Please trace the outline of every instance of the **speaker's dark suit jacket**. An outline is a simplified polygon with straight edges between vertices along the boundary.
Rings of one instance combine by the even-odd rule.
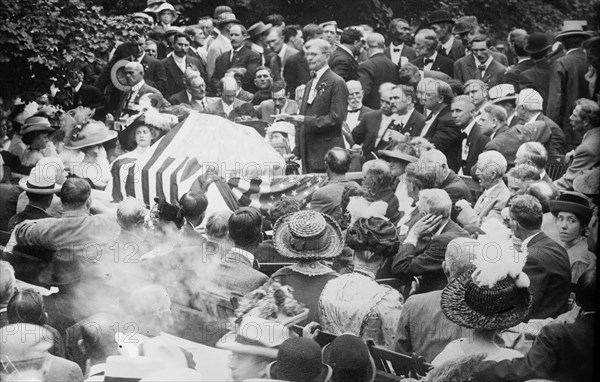
[[[488,382],[505,381],[548,380],[572,382],[592,381],[594,372],[594,328],[595,314],[588,314],[577,318],[575,322],[566,324],[560,323],[553,323],[542,327],[540,332],[528,353],[524,357],[500,361],[485,361],[479,364],[471,378],[475,381]]]
[[[477,79],[477,71],[478,71],[474,56],[470,54],[454,62],[454,78],[464,83],[469,80],[473,79]],[[481,79],[488,87],[488,89],[504,82],[506,67],[494,59],[492,59],[484,74],[483,78]]]
[[[523,270],[531,281],[529,289],[532,297],[532,305],[526,319],[544,319],[550,317],[554,318],[567,310],[568,299],[570,292],[571,275],[569,258],[565,249],[560,244],[550,239],[545,233],[539,232],[527,245],[528,256]]]
[[[446,74],[451,77],[455,76],[454,75],[453,66],[453,61],[449,58],[438,53],[436,56],[436,58],[432,64],[430,70],[438,71]],[[410,62],[419,68],[419,69],[423,70],[424,66],[424,62],[425,56],[419,56]]]
[[[331,54],[328,63],[332,71],[336,73],[346,81],[358,79],[358,69],[359,65],[357,60],[348,52],[344,49],[338,46]]]
[[[261,56],[244,44],[235,56],[232,62],[231,57],[232,50],[230,50],[223,53],[216,58],[215,65],[215,70],[211,79],[211,85],[214,90],[219,88],[219,82],[223,77],[228,69],[237,67],[246,69],[246,72],[242,78],[242,86],[244,89],[252,92],[255,91],[254,82],[256,70],[261,65]]]
[[[382,83],[389,82],[396,84],[399,82],[397,68],[396,64],[386,57],[381,51],[372,55],[368,60],[361,63],[358,69],[358,79],[361,83],[364,93],[363,104],[373,109],[378,109],[380,105],[379,87]]]
[[[424,137],[434,144],[436,148],[446,155],[449,168],[455,171],[458,171],[460,167],[460,163],[458,160],[458,156],[461,149],[460,141],[462,140],[462,135],[459,127],[456,126],[452,117],[451,109],[450,105],[446,105],[435,118],[430,127],[427,131]]]
[[[167,81],[166,91],[162,94],[166,98],[185,89],[183,78],[184,74],[175,62],[173,56],[168,56],[160,62],[163,66],[166,73]],[[203,72],[202,68],[204,68],[204,78],[206,78],[206,70],[201,61],[191,56],[186,55],[186,67],[195,68],[202,74]]]
[[[313,78],[307,83],[300,109],[300,114],[305,116],[304,123],[297,127],[296,140],[295,155],[302,159],[303,173],[325,172],[325,164],[323,159],[328,150],[334,147],[345,147],[342,135],[342,124],[346,118],[348,102],[348,90],[344,80],[328,68],[318,80],[316,87],[316,96],[311,104],[307,104]]]

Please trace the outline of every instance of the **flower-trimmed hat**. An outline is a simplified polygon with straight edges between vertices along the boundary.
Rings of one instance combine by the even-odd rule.
[[[157,110],[149,109],[144,112],[136,116],[134,120],[129,123],[126,128],[118,133],[118,138],[122,148],[128,151],[132,151],[136,148],[135,141],[135,133],[138,127],[143,126],[147,126],[151,131],[153,136],[152,143],[153,144],[165,134],[169,131],[176,121],[171,114],[167,114],[159,113]]]
[[[106,142],[116,138],[117,136],[117,132],[108,129],[102,121],[90,120],[82,126],[76,126],[72,131],[69,143],[65,145],[65,148],[70,149],[81,149],[87,147],[92,146]]]
[[[41,116],[33,116],[26,119],[21,129],[21,134],[22,136],[29,133],[44,131],[51,132],[55,130],[52,127],[48,118]]]
[[[335,220],[328,215],[309,210],[305,210],[285,215],[278,219],[274,227],[273,241],[276,249],[282,256],[287,258],[307,260],[312,259],[327,259],[336,257],[342,252],[344,240],[341,229]]]
[[[551,213],[555,216],[557,216],[559,212],[571,212],[585,222],[589,222],[592,216],[593,211],[590,207],[590,201],[584,194],[573,191],[565,191],[555,200],[550,200],[548,203]]]

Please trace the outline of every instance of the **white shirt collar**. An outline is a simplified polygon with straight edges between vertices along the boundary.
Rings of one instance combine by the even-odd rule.
[[[531,60],[531,58],[529,57],[524,57],[522,58],[518,58],[518,62],[516,63],[526,62],[524,61]]]
[[[544,178],[547,174],[545,170],[546,169],[542,169],[541,173],[540,174],[540,180],[544,179]]]
[[[442,46],[447,53],[449,53],[451,50],[454,43],[454,37],[452,34],[451,36],[446,43],[442,44]]]
[[[394,48],[395,49],[400,49],[402,50],[404,46],[404,43],[402,43],[398,45],[396,45],[392,42],[390,42],[390,48],[393,53]]]
[[[79,91],[83,84],[82,82],[79,82],[77,86],[73,89],[74,93],[77,93]]]
[[[496,183],[496,184],[489,188],[484,190],[483,193],[484,196],[488,196],[491,192],[497,188],[501,187],[503,183],[503,182],[501,179],[500,181]]]
[[[241,255],[247,259],[251,264],[253,264],[255,259],[255,256],[251,253],[242,249],[236,247],[232,247],[230,251],[231,252]]]
[[[185,61],[186,56],[185,55],[182,57],[176,56],[178,55],[173,54],[173,58],[176,63],[179,64],[184,63]]]
[[[528,237],[522,241],[521,248],[521,252],[522,252],[527,249],[527,246],[530,241],[537,235],[541,233],[543,231],[540,231]]]
[[[143,59],[145,55],[145,52],[143,52],[141,56],[138,58],[134,58],[134,61],[139,62],[141,62]]]
[[[285,53],[287,49],[287,44],[284,43],[279,53],[278,54],[279,57],[283,60],[283,59],[285,55]]]
[[[487,71],[487,69],[491,63],[493,59],[492,55],[491,54],[487,57],[489,58],[483,63],[480,63],[478,59],[474,56],[473,56],[475,60],[477,66],[484,65],[486,69]]]
[[[413,106],[406,114],[400,116],[400,119],[399,119],[402,124],[402,125],[406,125],[407,121],[408,121],[415,110]]]
[[[144,79],[143,78],[140,82],[132,86],[131,91],[134,92],[138,92],[145,83]]]
[[[438,54],[436,50],[430,58],[429,56],[429,60],[433,60],[431,64],[428,65],[432,65],[433,61],[434,63],[437,58],[437,56]]]
[[[536,121],[539,116],[540,116],[541,112],[537,112],[537,113],[533,115],[531,119],[530,119],[528,123],[532,123]]]
[[[338,45],[338,47],[339,47],[347,52],[353,57],[354,57],[354,54],[350,51],[351,50],[342,44]]]
[[[264,52],[264,48],[254,43],[251,44],[253,50],[261,54],[265,53]]]
[[[318,82],[323,74],[329,69],[329,67],[326,63],[322,68],[316,71],[316,75],[314,81],[315,79],[314,83]]]
[[[579,48],[571,48],[573,49],[569,49],[566,53],[565,55],[567,55],[571,53],[572,52],[579,50]]]
[[[466,134],[469,135],[476,122],[477,122],[475,118],[466,126],[466,128],[465,129],[461,129],[461,133],[462,132]]]

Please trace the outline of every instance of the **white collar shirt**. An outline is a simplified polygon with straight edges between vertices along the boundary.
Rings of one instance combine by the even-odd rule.
[[[307,101],[309,104],[313,104],[312,103],[316,97],[317,93],[316,89],[319,81],[322,76],[329,68],[330,67],[326,64],[315,72],[315,76],[312,81],[308,99]]]
[[[442,44],[442,46],[447,55],[450,56],[454,42],[454,37],[452,34],[451,36],[446,43]]]
[[[432,70],[431,68],[437,57],[437,51],[433,53],[433,55],[428,59],[432,61],[430,62],[428,62],[425,66],[424,64],[423,68],[424,72],[426,69],[427,71]],[[425,59],[427,59],[426,57]]]
[[[173,53],[173,57],[174,61],[180,70],[184,73],[186,69],[186,56],[180,57],[174,54]]]

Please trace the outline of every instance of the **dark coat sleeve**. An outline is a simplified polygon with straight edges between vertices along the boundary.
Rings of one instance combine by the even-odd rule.
[[[331,82],[332,90],[330,108],[329,113],[325,115],[305,116],[304,123],[304,128],[307,133],[316,133],[329,131],[333,131],[339,129],[345,118],[347,112],[348,90],[344,81],[341,78]]]
[[[401,245],[397,255],[396,255],[392,264],[392,272],[395,274],[402,273],[412,276],[421,275],[425,273],[440,271],[442,262],[444,261],[446,248],[451,239],[449,235],[439,235],[431,239],[430,245],[421,253],[417,254],[415,245],[409,244],[405,244]]]

